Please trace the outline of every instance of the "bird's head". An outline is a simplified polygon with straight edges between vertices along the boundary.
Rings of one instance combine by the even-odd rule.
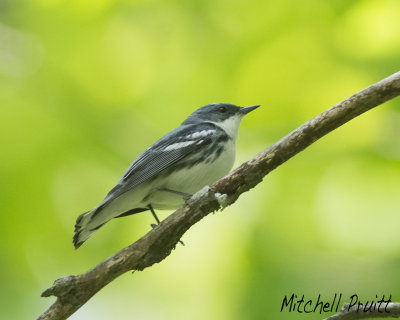
[[[241,107],[228,103],[213,103],[201,107],[192,113],[182,124],[190,124],[204,122],[210,122],[215,124],[223,128],[232,138],[236,138],[238,129],[241,121],[245,115],[259,107],[261,105],[254,105],[245,107]]]

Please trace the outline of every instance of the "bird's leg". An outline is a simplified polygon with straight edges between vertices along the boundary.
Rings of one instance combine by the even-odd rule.
[[[160,190],[165,191],[172,193],[177,194],[182,196],[185,202],[191,198],[194,195],[178,191],[167,189],[164,189],[166,188]]]
[[[148,207],[151,212],[157,223],[158,226],[160,223],[160,221],[157,216],[154,210],[154,209],[150,203],[148,206]],[[156,224],[151,224],[151,227],[154,228],[156,227]],[[179,240],[179,241],[183,246],[185,245],[183,241]]]
[[[160,224],[160,221],[157,216],[151,204],[149,204],[148,207],[151,212],[157,223],[158,224]],[[151,225],[153,229],[156,225],[155,224],[151,224]]]

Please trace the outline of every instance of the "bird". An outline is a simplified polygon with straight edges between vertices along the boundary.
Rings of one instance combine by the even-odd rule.
[[[105,224],[114,218],[124,217],[144,211],[150,211],[159,225],[160,221],[154,210],[175,210],[182,206],[190,196],[205,186],[210,185],[224,176],[232,169],[234,163],[236,151],[236,141],[240,124],[245,115],[259,107],[260,105],[241,107],[233,104],[220,102],[206,105],[199,108],[192,113],[177,127],[162,137],[141,153],[131,164],[113,189],[109,192],[101,203],[91,210],[80,215],[76,221],[73,242],[75,249],[79,248],[82,244]]]

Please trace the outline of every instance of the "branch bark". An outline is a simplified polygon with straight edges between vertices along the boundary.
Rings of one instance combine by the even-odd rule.
[[[367,111],[391,99],[400,95],[400,72],[398,72],[355,94],[308,121],[265,150],[243,164],[238,168],[209,187],[205,187],[188,200],[186,204],[168,217],[156,227],[134,243],[118,252],[85,273],[76,276],[72,275],[61,278],[55,281],[53,285],[42,293],[42,297],[56,296],[57,300],[38,319],[43,320],[66,319],[83,305],[96,293],[109,283],[122,274],[131,270],[142,270],[166,258],[182,236],[190,227],[210,213],[223,208],[235,202],[241,194],[255,187],[267,174],[310,145],[317,140],[345,123]]]
[[[346,302],[343,306],[340,312],[324,320],[356,320],[360,319],[383,318],[400,318],[400,303],[388,303],[386,307],[364,312],[363,309],[363,305],[359,306],[357,305],[350,307]]]

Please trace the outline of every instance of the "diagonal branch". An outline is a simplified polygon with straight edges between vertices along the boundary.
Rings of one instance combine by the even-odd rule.
[[[304,124],[212,185],[204,188],[197,193],[182,207],[168,217],[164,221],[133,244],[123,249],[83,274],[75,276],[66,276],[55,281],[53,285],[42,293],[42,297],[56,296],[57,300],[38,319],[43,320],[58,319],[66,319],[83,305],[96,293],[109,283],[122,274],[131,270],[142,270],[166,258],[182,236],[190,227],[210,213],[223,208],[235,202],[241,194],[256,186],[267,174],[310,145],[317,140],[345,123],[367,111],[391,99],[400,95],[400,71],[357,93],[327,110]]]

